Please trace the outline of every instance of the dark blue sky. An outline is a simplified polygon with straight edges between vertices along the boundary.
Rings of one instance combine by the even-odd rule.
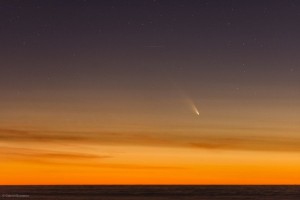
[[[134,87],[135,85],[146,86],[154,82],[165,82],[165,76],[185,82],[193,81],[192,85],[198,86],[196,79],[201,79],[200,83],[211,82],[222,85],[231,82],[235,84],[275,84],[279,82],[282,86],[299,88],[299,60],[298,56],[300,27],[299,15],[300,3],[296,1],[166,1],[90,1],[4,1],[0,2],[1,38],[1,88],[37,87],[73,87],[84,86],[85,82],[93,81],[92,85],[104,83],[108,87],[116,87],[111,82],[121,82],[122,86]]]

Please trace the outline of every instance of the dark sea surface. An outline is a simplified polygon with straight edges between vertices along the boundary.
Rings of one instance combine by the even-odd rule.
[[[190,200],[234,200],[238,199],[245,200],[251,199],[264,200],[300,200],[300,186],[211,186],[153,186],[109,186],[87,185],[83,186],[0,186],[0,199],[24,199],[67,200],[71,199],[80,200],[93,200],[97,199],[102,200]]]

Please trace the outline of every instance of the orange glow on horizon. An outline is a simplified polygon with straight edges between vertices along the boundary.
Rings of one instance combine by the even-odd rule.
[[[113,146],[98,147],[98,152],[109,152],[113,151],[121,157],[109,157],[98,160],[86,158],[73,158],[68,161],[61,159],[46,158],[42,160],[33,159],[21,160],[21,158],[9,159],[1,163],[0,185],[14,185],[23,184],[27,185],[36,184],[136,184],[300,184],[300,174],[298,173],[300,165],[300,160],[298,154],[258,152],[248,152],[212,151],[189,149],[172,148]],[[276,155],[284,158],[280,160],[276,159]]]

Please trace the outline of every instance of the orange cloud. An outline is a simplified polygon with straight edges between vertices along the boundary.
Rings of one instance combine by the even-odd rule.
[[[2,159],[5,158],[11,160],[26,160],[45,161],[50,162],[59,161],[72,162],[80,160],[88,160],[93,159],[93,160],[110,158],[113,156],[105,155],[99,155],[83,153],[75,152],[71,152],[47,150],[38,149],[30,148],[6,147],[0,147],[0,152],[3,156],[2,155]]]
[[[189,131],[186,135],[184,131],[178,132],[147,132],[143,131],[137,132],[109,132],[105,131],[93,132],[85,132],[41,131],[5,129],[0,129],[0,139],[4,142],[16,142],[20,144],[27,142],[46,143],[75,144],[88,144],[111,145],[131,145],[150,146],[171,147],[192,148],[196,148],[216,150],[239,150],[262,151],[300,151],[300,138],[295,136],[282,136],[267,134],[261,134],[266,130],[271,132],[273,129],[259,128],[255,129],[253,128],[249,129],[243,128],[246,130],[225,127],[223,133],[218,126],[216,129],[212,128],[209,130],[199,131],[199,133],[193,130],[192,135]]]

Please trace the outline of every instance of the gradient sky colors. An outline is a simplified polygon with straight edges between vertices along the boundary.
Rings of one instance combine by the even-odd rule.
[[[300,56],[300,37],[300,1],[253,0],[249,1],[227,0],[187,1],[167,0],[57,1],[7,0],[0,3],[0,184],[300,184]]]

